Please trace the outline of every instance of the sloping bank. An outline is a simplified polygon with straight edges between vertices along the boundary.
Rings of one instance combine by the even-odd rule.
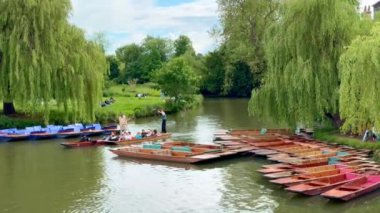
[[[156,116],[158,109],[164,109],[168,114],[191,108],[196,107],[202,103],[203,99],[202,95],[196,95],[191,101],[183,102],[179,106],[171,101],[155,97],[135,98],[137,97],[115,97],[115,102],[105,107],[101,107],[95,112],[96,122],[105,124],[118,122],[118,117],[123,114],[130,118],[138,118]],[[24,128],[28,126],[39,125],[44,125],[42,117],[42,113],[33,113],[20,109],[19,110],[20,114],[15,117],[7,117],[0,114],[0,129],[13,128]],[[62,110],[57,109],[53,109],[50,114],[49,124],[53,124],[60,125],[77,122],[86,123],[83,121],[75,119],[73,115],[69,114],[65,114]]]
[[[358,137],[352,137],[344,135],[340,135],[339,130],[333,129],[319,129],[314,132],[314,135],[315,139],[319,140],[324,141],[327,143],[337,143],[337,144],[349,146],[358,149],[368,149],[373,151],[374,152],[373,156],[374,160],[380,162],[380,142],[374,142],[370,141],[364,142]]]

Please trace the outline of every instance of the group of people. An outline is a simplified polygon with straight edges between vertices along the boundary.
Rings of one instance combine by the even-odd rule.
[[[110,136],[104,138],[104,140],[111,141],[119,141],[119,142],[131,140],[136,139],[142,139],[148,137],[156,136],[160,136],[160,134],[156,129],[152,130],[147,130],[146,132],[143,128],[141,132],[138,132],[134,135],[132,135],[132,133],[128,131],[123,132],[119,135],[116,134],[116,132],[112,132]]]
[[[105,100],[105,101],[100,103],[101,108],[102,107],[105,107],[112,104],[113,102],[114,104],[116,100],[112,97],[110,97],[110,98]]]

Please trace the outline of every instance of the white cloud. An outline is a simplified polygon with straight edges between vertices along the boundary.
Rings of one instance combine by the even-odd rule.
[[[103,32],[107,34],[111,44],[110,51],[114,51],[118,47],[125,44],[134,42],[139,43],[147,34],[165,37],[172,35],[187,34],[192,40],[196,51],[204,53],[211,49],[215,45],[213,38],[207,33],[217,22],[217,5],[216,0],[194,0],[191,2],[183,3],[171,6],[167,6],[163,7],[156,4],[156,0],[94,0],[90,1],[86,0],[72,0],[73,6],[73,12],[71,21],[78,26],[86,30],[87,34],[92,34],[96,32]]]

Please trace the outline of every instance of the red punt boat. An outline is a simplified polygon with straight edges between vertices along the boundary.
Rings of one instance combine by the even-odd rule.
[[[332,199],[336,199],[346,201],[353,199],[371,192],[376,190],[380,188],[380,176],[378,175],[369,175],[349,182],[340,186],[330,190],[320,195]]]
[[[311,181],[316,180],[322,177],[335,176],[333,175],[343,174],[354,171],[354,169],[348,168],[336,168],[336,169],[320,171],[306,174],[302,174],[296,175],[289,177],[281,178],[269,181],[276,184],[287,186],[290,186]]]
[[[125,148],[109,150],[117,155],[122,157],[135,158],[151,160],[163,161],[181,163],[187,163],[191,164],[203,162],[215,159],[220,157],[220,155],[209,153],[204,153],[204,149],[197,151],[197,149],[192,148],[190,152],[175,151],[168,149],[156,149],[158,150],[151,149],[147,149],[135,147],[125,147]]]
[[[104,142],[99,142],[94,140],[94,141],[77,142],[65,142],[60,144],[63,146],[69,148],[75,148],[86,147],[103,146],[107,144]]]
[[[296,185],[286,188],[288,191],[300,193],[306,195],[318,195],[336,187],[357,179],[358,179],[364,176],[358,174],[352,173],[344,173],[346,174],[341,174],[333,176],[325,177],[314,180],[310,182]]]

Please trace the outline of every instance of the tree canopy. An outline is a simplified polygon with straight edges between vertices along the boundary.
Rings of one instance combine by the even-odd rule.
[[[0,51],[2,56],[0,78],[1,83],[0,98],[6,103],[11,104],[15,101],[24,104],[31,104],[33,109],[39,106],[44,107],[45,119],[48,120],[50,108],[50,101],[56,100],[59,105],[63,105],[67,112],[72,112],[77,119],[94,120],[94,110],[101,95],[101,87],[103,83],[103,76],[107,68],[104,53],[98,45],[86,40],[82,31],[68,23],[68,15],[71,9],[70,0],[43,0],[35,1],[13,0],[11,1],[0,1]]]
[[[315,121],[324,119],[326,116],[331,118],[339,115],[339,80],[338,64],[339,58],[344,49],[358,33],[358,22],[360,18],[356,10],[356,6],[348,1],[344,0],[315,0],[301,1],[291,0],[284,1],[279,14],[279,19],[269,28],[265,42],[265,52],[268,68],[262,87],[254,91],[250,104],[250,112],[263,116],[270,116],[276,120],[292,124],[299,122],[312,125]]]
[[[157,83],[160,87],[163,93],[168,96],[175,98],[176,102],[178,102],[181,100],[193,95],[198,89],[199,78],[193,70],[192,68],[183,57],[178,57],[173,59],[163,66],[156,74],[155,79]]]
[[[357,37],[348,48],[341,57],[339,65],[341,75],[340,98],[340,108],[341,116],[346,120],[341,130],[348,132],[360,133],[374,126],[378,129],[380,129],[380,93],[379,95],[380,87],[380,26],[378,22],[373,28],[370,34]]]

